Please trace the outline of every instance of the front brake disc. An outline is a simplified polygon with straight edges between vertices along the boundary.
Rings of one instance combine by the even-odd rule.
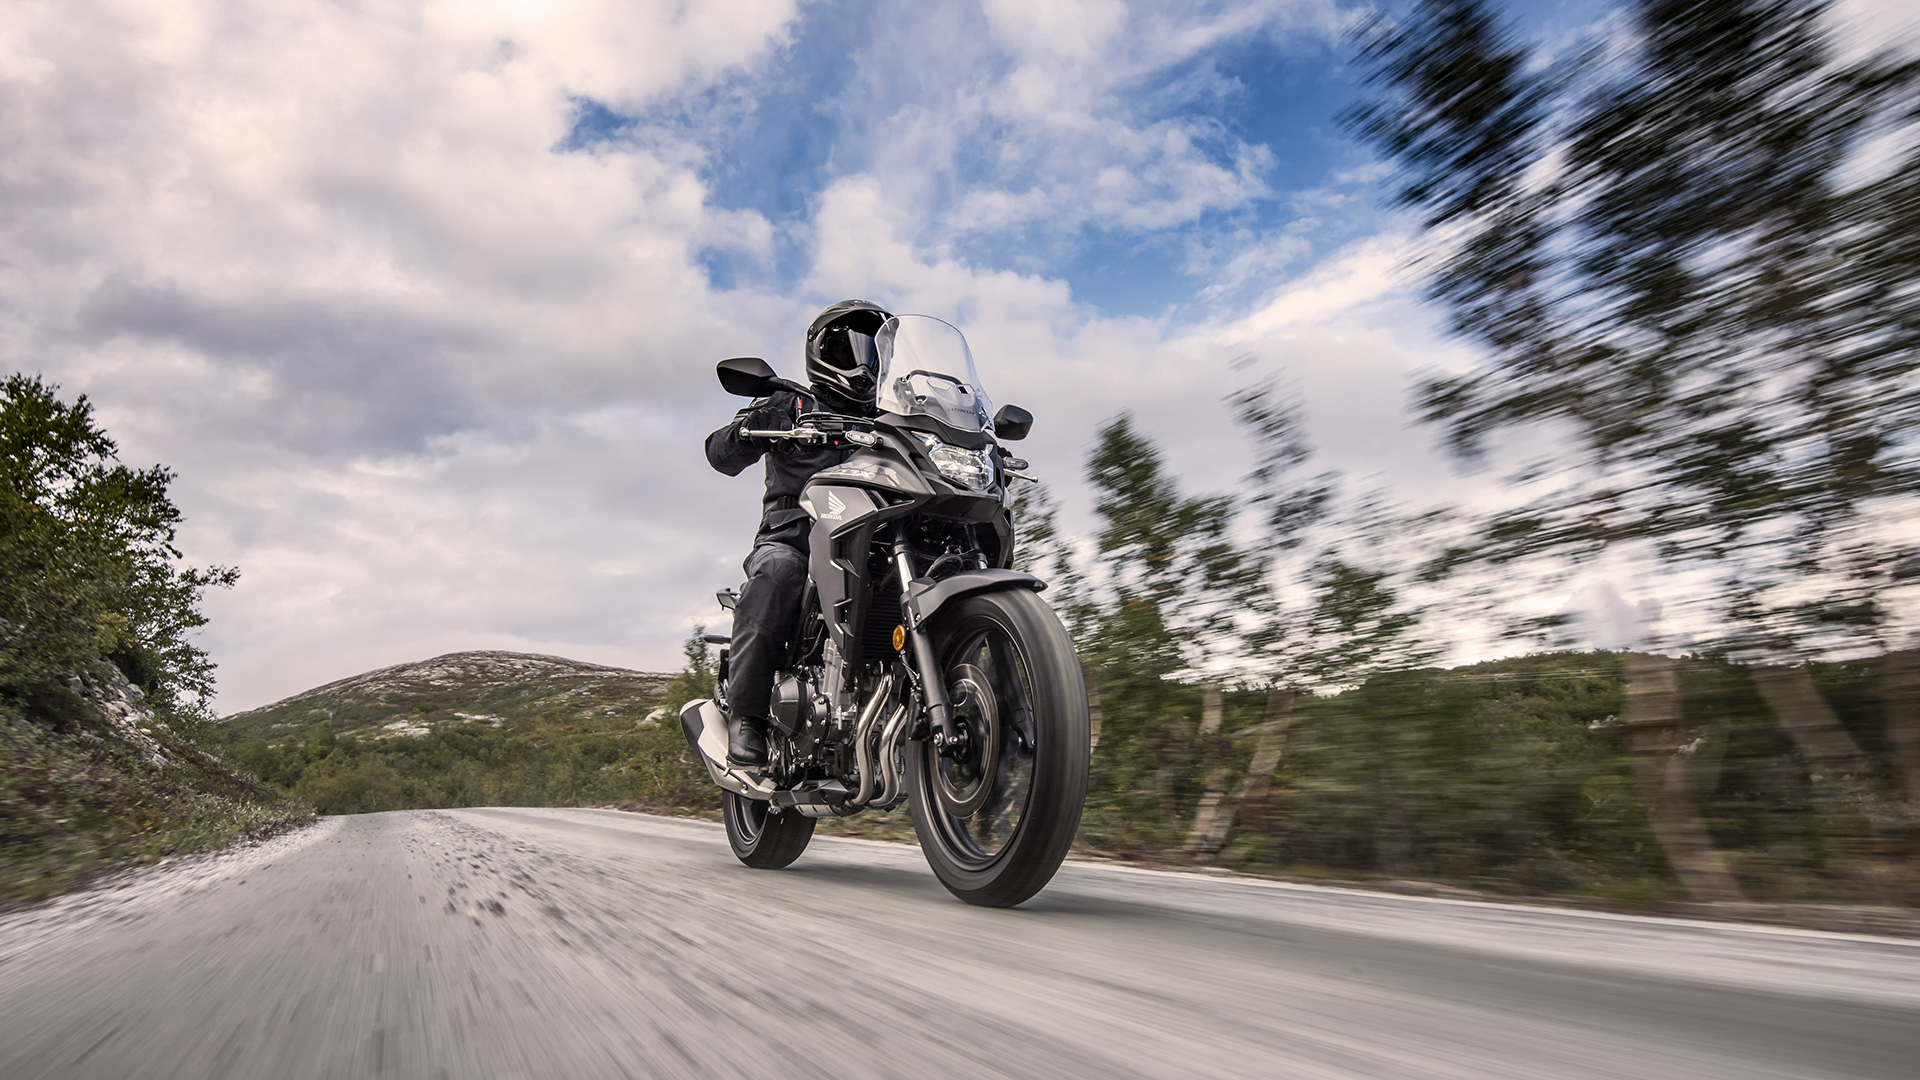
[[[966,734],[966,745],[951,756],[931,754],[934,795],[947,814],[963,819],[972,816],[986,803],[996,776],[1001,744],[1001,733],[997,702],[986,673],[973,664],[959,664],[948,670],[948,689],[956,726]]]

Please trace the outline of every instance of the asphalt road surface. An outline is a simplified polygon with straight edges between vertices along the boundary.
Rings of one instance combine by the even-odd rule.
[[[0,1077],[407,1077],[440,1078],[750,1077],[1727,1078],[1920,1076],[1920,942],[1404,897],[1073,863],[1023,909],[981,911],[949,898],[912,847],[820,838],[789,871],[753,872],[734,862],[718,825],[598,811],[493,809],[341,817],[248,850],[160,867],[108,888],[0,919]]]

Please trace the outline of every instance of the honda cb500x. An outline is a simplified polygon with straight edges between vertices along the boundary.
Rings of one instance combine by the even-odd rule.
[[[715,700],[694,700],[681,711],[682,730],[723,793],[725,826],[734,854],[752,868],[778,868],[793,862],[808,844],[818,818],[909,804],[922,849],[939,880],[960,899],[984,906],[1015,906],[1039,892],[1057,871],[1077,830],[1087,786],[1090,749],[1087,697],[1076,652],[1058,617],[1038,595],[1042,580],[1011,569],[1014,542],[1007,485],[1027,465],[1000,444],[1025,437],[1033,417],[1013,405],[993,413],[962,334],[938,318],[908,315],[890,319],[874,338],[879,386],[876,418],[804,413],[791,431],[746,431],[765,440],[852,446],[848,459],[811,477],[800,500],[811,521],[809,573],[800,625],[775,681],[766,767],[731,767],[726,754],[727,649],[720,650]],[[788,386],[759,358],[721,361],[719,381],[732,394],[754,398]],[[720,603],[731,610],[736,593],[725,591]]]

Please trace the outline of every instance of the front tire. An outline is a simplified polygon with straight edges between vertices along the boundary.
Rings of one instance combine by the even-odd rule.
[[[779,869],[788,866],[803,853],[813,833],[816,820],[791,809],[774,814],[768,802],[738,795],[730,791],[723,791],[723,817],[730,846],[740,862],[757,869]]]
[[[905,752],[911,811],[924,855],[942,884],[959,899],[979,906],[1012,907],[1032,897],[1051,880],[1068,851],[1078,827],[1088,783],[1090,732],[1086,691],[1074,647],[1056,615],[1033,591],[1014,589],[966,596],[938,616],[935,651],[954,698],[955,718],[969,734],[968,749],[953,757],[941,758],[930,741],[908,744]]]

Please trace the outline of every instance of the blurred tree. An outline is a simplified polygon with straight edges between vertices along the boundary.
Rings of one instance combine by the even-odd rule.
[[[1571,435],[1583,451],[1569,468],[1530,465],[1527,480],[1561,479],[1527,506],[1503,515],[1447,561],[1589,558],[1624,547],[1715,578],[1723,647],[1744,658],[1783,661],[1884,643],[1879,636],[1904,539],[1887,540],[1887,500],[1915,489],[1920,397],[1920,249],[1911,242],[1920,200],[1920,150],[1893,168],[1872,158],[1875,137],[1913,128],[1920,64],[1883,54],[1850,63],[1834,59],[1824,3],[1807,0],[1640,0],[1630,41],[1540,64],[1478,0],[1424,0],[1402,23],[1376,17],[1361,31],[1361,53],[1379,93],[1350,116],[1356,128],[1402,165],[1401,202],[1425,210],[1440,249],[1431,293],[1449,307],[1453,330],[1487,347],[1487,360],[1469,373],[1429,380],[1419,395],[1425,419],[1444,426],[1454,451],[1473,457],[1498,430],[1543,422]],[[1680,731],[1671,662],[1657,657],[1631,666],[1627,719],[1644,754],[1670,756],[1711,736]],[[1770,677],[1770,697],[1807,762],[1817,769],[1865,760],[1844,742],[1801,670]],[[1669,860],[1702,896],[1728,896],[1731,877],[1691,826],[1706,779],[1660,787]],[[1832,806],[1858,795],[1856,777],[1840,772]]]
[[[1246,682],[1267,688],[1263,720],[1233,734],[1237,740],[1251,740],[1247,769],[1229,795],[1223,769],[1211,776],[1189,839],[1189,851],[1219,851],[1240,814],[1265,797],[1281,761],[1298,694],[1305,688],[1324,689],[1359,683],[1380,672],[1419,666],[1438,651],[1417,634],[1423,611],[1408,600],[1437,516],[1394,513],[1379,495],[1343,500],[1336,473],[1307,474],[1312,455],[1302,404],[1270,378],[1229,396],[1228,406],[1253,443],[1255,468],[1247,478],[1247,505],[1259,527],[1246,564],[1260,576],[1236,583]]]
[[[1193,652],[1187,659],[1201,668],[1208,659],[1238,647],[1228,609],[1233,591],[1257,565],[1233,545],[1229,533],[1237,507],[1229,496],[1185,497],[1152,441],[1136,429],[1133,419],[1124,413],[1101,428],[1089,465],[1089,478],[1096,491],[1096,512],[1104,523],[1097,542],[1111,588],[1121,597],[1151,606],[1173,639],[1188,643]]]
[[[1303,545],[1310,530],[1324,519],[1337,487],[1334,475],[1302,476],[1314,452],[1307,438],[1303,405],[1270,377],[1227,396],[1230,412],[1251,438],[1255,467],[1246,479],[1247,492],[1242,508],[1255,518],[1256,537],[1225,578],[1231,589],[1240,683],[1266,688],[1264,716],[1256,723],[1221,738],[1218,719],[1223,711],[1218,686],[1212,687],[1202,709],[1215,720],[1205,734],[1213,736],[1207,780],[1184,847],[1189,854],[1212,855],[1220,850],[1247,807],[1264,799],[1283,755],[1295,697],[1312,678],[1298,661],[1306,640],[1276,579],[1276,568]],[[1236,782],[1232,777],[1241,756],[1249,759]]]
[[[1417,634],[1424,611],[1409,598],[1433,561],[1423,555],[1436,541],[1438,525],[1450,519],[1444,510],[1415,515],[1399,510],[1379,492],[1345,495],[1337,473],[1307,474],[1314,450],[1306,437],[1304,408],[1269,379],[1229,396],[1228,406],[1253,443],[1255,468],[1247,478],[1247,504],[1260,528],[1253,546],[1261,561],[1247,560],[1272,578],[1245,592],[1244,606],[1255,616],[1246,644],[1255,682],[1320,688],[1356,684],[1378,672],[1420,666],[1437,651]]]
[[[1102,528],[1096,539],[1100,591],[1087,590],[1087,632],[1080,641],[1101,716],[1100,780],[1093,794],[1092,834],[1122,848],[1179,847],[1185,819],[1205,788],[1206,764],[1219,754],[1223,685],[1245,645],[1239,612],[1265,575],[1257,555],[1237,547],[1231,533],[1238,507],[1230,496],[1185,496],[1151,440],[1124,413],[1101,428],[1087,467]],[[1175,681],[1182,673],[1199,677],[1198,687]]]
[[[1314,451],[1306,435],[1304,407],[1297,397],[1285,393],[1271,377],[1228,396],[1227,407],[1251,440],[1255,467],[1246,479],[1248,506],[1260,526],[1257,548],[1270,564],[1285,558],[1305,546],[1313,528],[1327,518],[1339,485],[1335,474],[1303,475]],[[1247,635],[1248,667],[1258,682],[1300,685],[1312,678],[1303,674],[1296,652],[1303,642],[1282,601],[1271,589],[1255,590],[1248,600],[1253,623]]]
[[[1910,242],[1920,205],[1920,155],[1894,166],[1864,158],[1869,140],[1915,120],[1917,63],[1879,55],[1851,64],[1834,60],[1822,3],[1806,0],[1644,0],[1635,6],[1632,41],[1539,65],[1478,0],[1426,0],[1402,23],[1376,17],[1361,33],[1361,53],[1379,93],[1350,116],[1358,131],[1402,164],[1401,202],[1424,209],[1441,246],[1431,292],[1450,308],[1454,330],[1488,347],[1488,360],[1469,373],[1430,380],[1419,395],[1426,420],[1443,425],[1456,452],[1474,456],[1497,430],[1544,421],[1572,434],[1584,451],[1554,492],[1494,521],[1477,556],[1504,560],[1546,552],[1579,558],[1645,540],[1667,564],[1718,565],[1729,644],[1754,657],[1784,658],[1870,639],[1884,614],[1880,594],[1898,560],[1860,520],[1876,499],[1914,490],[1920,407],[1920,249]]]
[[[1043,578],[1048,583],[1047,600],[1076,636],[1089,631],[1092,613],[1091,599],[1087,594],[1088,582],[1069,537],[1062,531],[1058,520],[1059,506],[1049,486],[1044,481],[1020,485],[1015,491],[1012,512],[1016,534],[1014,568]]]
[[[709,643],[705,640],[706,630],[705,624],[695,624],[683,645],[685,665],[669,684],[662,709],[675,725],[681,707],[691,700],[714,696],[716,673],[716,661]]]

